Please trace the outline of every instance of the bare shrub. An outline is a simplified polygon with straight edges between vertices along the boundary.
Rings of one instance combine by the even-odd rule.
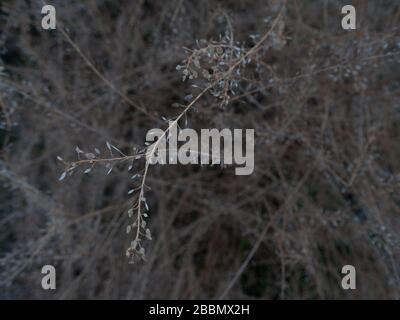
[[[1,47],[0,109],[1,113],[0,141],[1,147],[0,176],[3,182],[0,194],[0,284],[3,297],[48,298],[229,298],[300,299],[319,298],[399,298],[399,177],[398,107],[400,38],[398,30],[400,6],[396,1],[361,2],[357,7],[360,27],[352,33],[340,29],[340,1],[156,1],[56,1],[59,29],[49,32],[40,29],[40,10],[42,1],[3,2],[0,13]],[[167,136],[170,126],[168,120],[190,128],[254,128],[256,133],[255,172],[250,176],[235,176],[231,167],[151,166],[145,158],[154,151],[144,145],[146,132],[153,127],[163,127]],[[54,293],[45,292],[39,287],[40,269],[44,264],[54,264],[58,271],[58,290]],[[340,289],[340,269],[345,263],[357,267],[358,290],[353,292]],[[145,262],[127,264],[125,247],[130,260],[146,258]]]

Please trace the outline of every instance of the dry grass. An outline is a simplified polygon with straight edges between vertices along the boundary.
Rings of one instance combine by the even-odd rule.
[[[399,146],[400,39],[399,32],[400,4],[396,1],[354,1],[358,11],[358,31],[344,32],[340,27],[342,1],[288,1],[281,19],[275,20],[284,1],[114,1],[99,0],[77,1],[54,1],[58,15],[58,31],[46,32],[40,29],[40,1],[1,1],[0,22],[0,53],[4,70],[0,79],[1,147],[0,178],[0,285],[2,298],[84,298],[141,299],[158,298],[341,299],[400,298],[399,244],[400,185]],[[141,156],[133,162],[132,173],[126,171],[132,161],[114,161],[111,174],[105,162],[84,175],[88,163],[76,166],[74,176],[58,181],[64,169],[57,156],[68,165],[77,160],[74,150],[76,146],[100,159],[109,153],[106,141],[117,147],[123,155],[114,149],[113,157],[144,155],[145,135],[150,128],[169,126],[161,119],[178,119],[190,128],[254,128],[256,135],[255,172],[250,176],[235,176],[233,168],[186,166],[147,166]],[[134,204],[127,191],[137,186],[130,176],[145,171],[146,197],[150,210],[147,224],[151,227],[153,240],[145,243],[147,261],[129,265],[124,252],[131,240],[125,232],[129,219],[127,212]],[[192,58],[204,59],[201,47],[223,46],[232,58],[234,46],[244,51],[227,61],[233,66],[248,53],[251,58],[239,75],[215,68],[211,75],[199,71]],[[41,266],[54,263],[58,271],[57,291],[44,292],[40,286]],[[357,290],[351,292],[340,289],[340,269],[347,263],[357,268]],[[209,93],[208,86],[216,84],[218,73],[230,80]],[[182,82],[182,70],[176,70],[176,65],[184,65],[192,79]]]

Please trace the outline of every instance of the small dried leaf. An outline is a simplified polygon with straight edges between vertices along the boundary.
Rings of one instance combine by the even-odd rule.
[[[85,155],[87,159],[92,160],[96,158],[96,156],[92,153],[86,153]]]
[[[196,67],[198,68],[202,67],[200,65],[200,63],[198,59],[194,59],[193,62]]]
[[[107,176],[108,175],[112,172],[113,168],[112,165],[107,172]]]
[[[85,170],[84,173],[85,174],[87,174],[91,172],[92,168],[89,168]]]
[[[59,178],[59,181],[65,180],[64,179],[66,176],[66,172],[63,172]]]
[[[113,145],[110,145],[111,147],[123,156],[126,156],[123,152]]]
[[[148,229],[146,229],[146,237],[148,240],[152,240],[151,231]]]
[[[81,153],[85,153],[77,146],[75,149],[75,150],[78,154]]]

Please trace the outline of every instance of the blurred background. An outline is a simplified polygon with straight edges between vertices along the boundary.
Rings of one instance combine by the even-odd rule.
[[[0,0],[0,299],[396,299],[400,297],[400,193],[400,103],[400,2],[395,0],[351,1],[287,1],[281,19],[238,80],[237,89],[227,105],[221,106],[219,99],[207,92],[187,115],[185,125],[191,128],[255,128],[255,172],[249,176],[235,176],[233,167],[182,165],[151,166],[148,173],[146,197],[150,208],[148,222],[154,240],[145,242],[148,260],[130,264],[124,252],[132,239],[126,233],[132,174],[122,164],[109,173],[99,166],[87,175],[81,167],[71,177],[58,181],[65,167],[56,157],[75,162],[77,146],[86,152],[107,152],[106,141],[130,155],[133,147],[143,147],[148,129],[168,127],[163,118],[175,118],[190,98],[203,84],[200,79],[183,81],[177,66],[201,40],[221,42],[227,34],[236,46],[249,50],[269,30],[285,1],[245,0],[90,0],[50,1],[57,11],[57,30],[43,30],[41,25],[43,1],[31,0]],[[57,290],[44,291],[41,286],[41,267],[46,264],[55,265],[57,272]],[[357,30],[346,31],[341,28],[341,7],[352,3],[357,11]],[[357,290],[341,289],[342,266],[351,264],[357,269]],[[132,172],[143,170],[144,161],[136,161]]]

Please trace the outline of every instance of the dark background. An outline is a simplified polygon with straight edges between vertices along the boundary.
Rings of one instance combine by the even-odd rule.
[[[62,182],[58,180],[64,168],[57,156],[69,161],[76,160],[75,147],[91,153],[96,148],[106,155],[106,140],[130,155],[133,146],[144,146],[146,132],[152,128],[167,128],[161,117],[173,118],[182,111],[173,104],[185,104],[185,96],[198,92],[191,85],[199,80],[181,82],[182,74],[175,69],[186,56],[183,47],[194,48],[199,39],[218,41],[228,30],[243,48],[250,48],[269,28],[284,2],[259,0],[139,1],[118,0],[52,1],[57,10],[57,30],[47,31],[41,28],[41,1],[3,0],[0,4],[0,121],[0,297],[38,299],[208,299],[223,297],[237,299],[397,299],[400,294],[399,245],[400,183],[399,107],[400,2],[395,0],[351,1],[288,1],[281,22],[243,73],[237,93],[227,106],[221,107],[218,99],[207,93],[187,115],[187,126],[193,128],[255,128],[255,172],[249,176],[235,176],[233,168],[186,166],[151,166],[147,182],[152,191],[146,191],[153,241],[146,241],[147,261],[130,264],[124,253],[131,239],[126,233],[132,174],[121,164],[108,175],[100,166],[88,175],[83,167]],[[352,2],[357,10],[357,30],[347,32],[341,28],[341,7]],[[57,290],[47,292],[41,288],[41,267],[50,263],[57,268]],[[341,290],[341,267],[347,264],[355,265],[357,272],[357,291]],[[133,171],[141,172],[144,161],[134,163]],[[148,115],[138,111],[138,106],[147,110]]]

